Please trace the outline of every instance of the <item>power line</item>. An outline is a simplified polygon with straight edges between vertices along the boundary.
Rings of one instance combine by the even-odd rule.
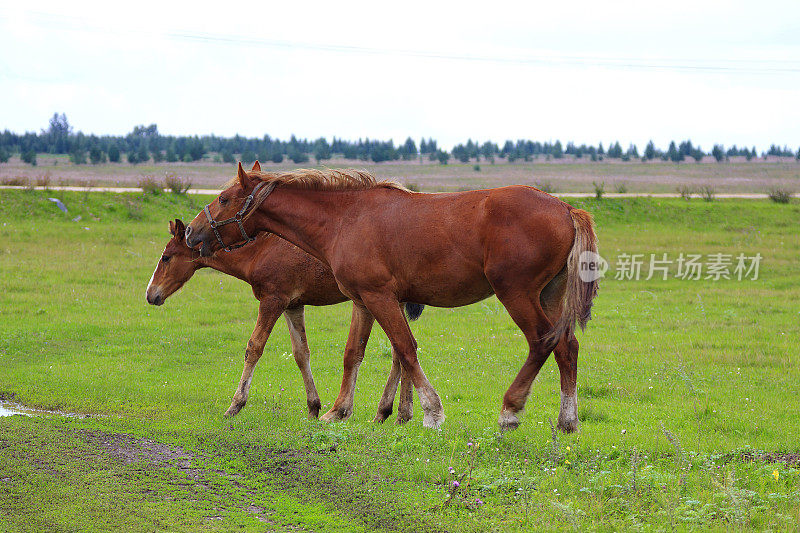
[[[716,59],[712,60],[698,59],[643,58],[629,57],[600,57],[585,55],[556,55],[524,50],[522,54],[508,55],[498,55],[464,54],[416,50],[267,39],[258,37],[238,36],[177,30],[156,32],[140,29],[121,30],[118,26],[111,30],[93,25],[78,17],[57,16],[38,12],[26,12],[56,30],[117,34],[121,31],[135,34],[161,37],[173,40],[205,44],[221,44],[233,46],[259,47],[352,55],[390,56],[445,61],[452,61],[506,65],[521,65],[576,66],[614,68],[627,70],[670,71],[745,74],[800,74],[800,61],[793,61],[770,59]]]

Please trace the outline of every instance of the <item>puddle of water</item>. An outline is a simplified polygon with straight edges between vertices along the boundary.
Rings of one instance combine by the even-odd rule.
[[[54,415],[70,417],[81,417],[83,416],[73,413],[68,413],[57,411],[41,410],[27,407],[23,405],[11,402],[4,402],[0,402],[0,417],[16,415],[31,416]]]

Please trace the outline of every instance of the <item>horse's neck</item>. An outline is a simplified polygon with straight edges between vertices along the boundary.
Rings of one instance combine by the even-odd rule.
[[[288,241],[309,254],[327,264],[327,254],[339,229],[342,215],[356,206],[362,191],[323,191],[282,188],[278,187],[266,200],[253,215],[256,231],[269,231]]]

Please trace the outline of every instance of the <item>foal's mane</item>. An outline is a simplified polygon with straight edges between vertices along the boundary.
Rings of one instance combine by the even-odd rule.
[[[365,170],[349,169],[299,169],[291,171],[274,171],[268,172],[248,171],[247,175],[252,179],[268,183],[273,183],[277,186],[290,188],[323,191],[366,190],[378,188],[386,188],[407,191],[405,187],[394,181],[379,181],[371,174]],[[223,186],[227,188],[238,182],[238,178],[234,178]]]

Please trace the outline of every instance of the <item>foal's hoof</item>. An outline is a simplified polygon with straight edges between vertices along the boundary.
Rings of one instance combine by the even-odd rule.
[[[244,405],[240,405],[232,404],[224,414],[223,417],[226,418],[230,418],[236,416],[240,411]]]
[[[501,431],[509,431],[517,429],[520,423],[519,419],[516,414],[505,410],[500,413],[499,419],[499,426]]]
[[[392,413],[392,409],[391,407],[385,410],[379,409],[376,414],[373,420],[374,423],[381,423],[385,422]]]

